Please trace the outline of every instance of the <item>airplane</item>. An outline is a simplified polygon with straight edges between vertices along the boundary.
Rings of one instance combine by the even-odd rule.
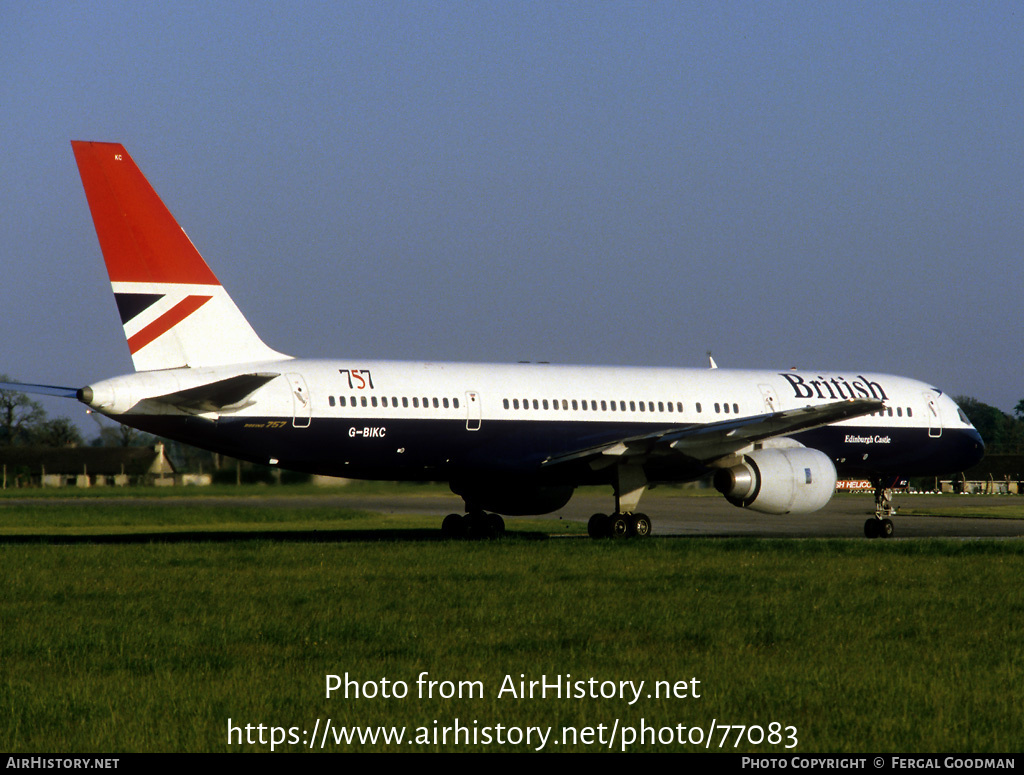
[[[713,474],[713,485],[735,506],[770,514],[810,513],[827,505],[840,475],[870,479],[875,489],[875,514],[864,523],[867,537],[890,537],[894,532],[889,488],[898,478],[960,471],[979,461],[985,451],[981,437],[951,397],[927,383],[892,375],[836,370],[751,370],[709,369],[510,364],[298,359],[271,349],[258,336],[123,146],[115,143],[73,141],[74,152],[136,373],[95,381],[81,388],[5,383],[0,388],[74,398],[107,417],[143,431],[255,463],[303,472],[359,479],[446,482],[465,502],[465,513],[445,516],[441,530],[448,536],[492,536],[504,533],[503,517],[551,513],[566,505],[579,485],[611,485],[615,510],[591,517],[587,530],[592,537],[649,535],[652,523],[637,507],[648,485],[691,481]]]

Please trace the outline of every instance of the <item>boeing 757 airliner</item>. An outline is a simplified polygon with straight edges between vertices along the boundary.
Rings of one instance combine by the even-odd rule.
[[[123,147],[113,143],[72,143],[136,373],[97,381],[81,388],[0,383],[1,388],[73,397],[106,416],[138,429],[252,462],[298,471],[353,478],[445,482],[465,501],[465,513],[446,516],[441,527],[449,535],[495,535],[505,530],[502,515],[544,514],[562,508],[579,485],[611,485],[615,509],[590,518],[592,536],[648,535],[652,524],[637,507],[648,484],[689,481],[712,474],[715,487],[734,505],[772,514],[818,511],[832,498],[838,476],[868,477],[875,486],[876,514],[864,524],[868,537],[893,535],[888,489],[894,478],[960,471],[981,459],[983,442],[960,408],[938,388],[909,378],[858,371],[697,369],[299,359],[272,350],[257,335]]]

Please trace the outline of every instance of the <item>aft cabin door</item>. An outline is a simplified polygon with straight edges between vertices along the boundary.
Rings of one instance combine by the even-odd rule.
[[[466,391],[467,414],[466,429],[469,431],[480,431],[482,420],[480,395],[475,391]]]
[[[310,426],[312,413],[312,404],[306,382],[300,374],[293,373],[287,375],[292,396],[293,408],[293,426],[297,428],[306,428]]]

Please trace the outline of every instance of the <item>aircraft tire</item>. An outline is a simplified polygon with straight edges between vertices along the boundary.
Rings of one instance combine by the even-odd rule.
[[[894,525],[891,519],[885,518],[880,521],[879,530],[879,536],[883,538],[891,538],[894,534]]]
[[[442,534],[448,538],[454,538],[463,537],[466,533],[466,524],[462,515],[453,513],[446,516],[443,521],[441,526]]]
[[[871,539],[879,537],[881,530],[878,518],[870,518],[865,521],[864,528],[864,533],[867,538]]]
[[[645,514],[633,514],[632,523],[632,534],[638,537],[646,537],[650,535],[651,531],[651,523],[649,517]]]
[[[614,538],[624,538],[629,537],[632,533],[632,522],[631,517],[617,512],[610,517],[610,535]]]
[[[602,513],[595,513],[588,522],[588,533],[591,538],[603,538],[609,536],[610,520],[608,516]]]

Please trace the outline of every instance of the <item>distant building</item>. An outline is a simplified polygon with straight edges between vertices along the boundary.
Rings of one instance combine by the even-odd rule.
[[[150,447],[94,447],[52,448],[25,446],[0,447],[0,468],[2,472],[2,486],[6,488],[32,486],[54,487],[75,486],[81,487],[136,484],[167,485],[175,483],[175,468],[165,453],[163,443]]]

